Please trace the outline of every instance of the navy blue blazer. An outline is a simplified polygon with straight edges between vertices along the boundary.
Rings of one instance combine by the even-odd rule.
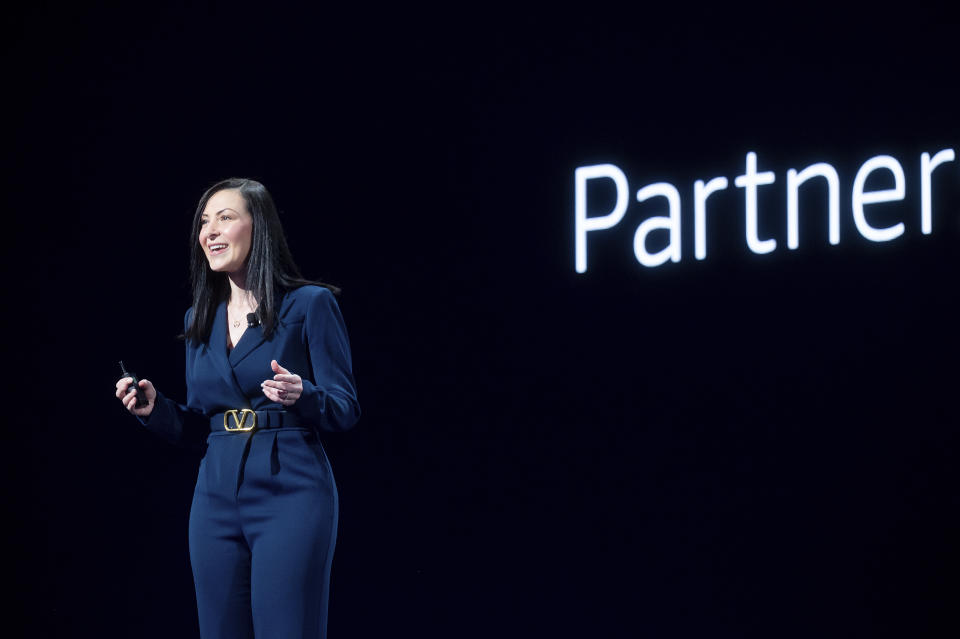
[[[181,405],[158,393],[153,411],[143,423],[151,430],[174,443],[187,444],[196,441],[210,431],[210,416],[233,409],[284,410],[282,406],[269,400],[261,390],[261,383],[274,375],[270,364],[273,359],[303,380],[303,393],[295,403],[285,409],[320,431],[342,431],[354,426],[360,415],[352,369],[352,361],[347,334],[339,308],[332,293],[328,289],[315,286],[304,286],[285,293],[280,304],[273,335],[266,340],[261,326],[248,327],[234,348],[228,352],[226,302],[219,304],[208,343],[186,342],[186,369],[187,403]],[[191,319],[192,308],[185,315],[185,331]]]

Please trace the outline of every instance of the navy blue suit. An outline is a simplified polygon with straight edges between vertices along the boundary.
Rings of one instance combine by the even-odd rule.
[[[200,466],[190,517],[190,554],[196,587],[201,635],[205,639],[325,637],[331,561],[336,538],[338,499],[331,468],[318,438],[319,431],[340,431],[352,427],[359,417],[348,339],[339,309],[330,290],[309,285],[288,292],[281,301],[274,335],[265,340],[261,326],[247,328],[233,350],[227,348],[226,303],[220,303],[208,343],[186,342],[187,404],[182,406],[158,394],[155,407],[144,425],[173,442],[187,442],[199,432],[208,432],[206,452]],[[262,393],[261,382],[272,378],[271,359],[303,378],[303,394],[286,412]],[[210,418],[230,409],[266,411],[295,427],[258,428],[250,432],[228,432]],[[192,310],[188,310],[184,323],[189,324]]]

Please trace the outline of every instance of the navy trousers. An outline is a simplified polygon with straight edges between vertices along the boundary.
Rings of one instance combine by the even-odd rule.
[[[189,537],[190,557],[195,583],[202,639],[308,639],[325,638],[331,563],[335,544],[338,514],[338,498],[331,467],[315,433],[308,429],[281,428],[244,433],[216,432],[209,434],[207,451],[201,463],[190,516]]]

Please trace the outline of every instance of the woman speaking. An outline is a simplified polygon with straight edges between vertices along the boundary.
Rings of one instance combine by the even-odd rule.
[[[272,198],[262,184],[248,179],[229,179],[211,186],[201,197],[193,220],[191,270],[194,303],[185,316],[187,402],[183,406],[163,396],[146,378],[135,387],[130,376],[117,381],[116,397],[152,431],[172,441],[185,441],[199,429],[209,433],[190,512],[189,545],[197,598],[201,636],[206,639],[325,637],[330,571],[336,536],[339,503],[331,468],[317,435],[321,431],[342,431],[353,426],[359,417],[349,344],[341,314],[330,288],[304,280],[292,259]]]

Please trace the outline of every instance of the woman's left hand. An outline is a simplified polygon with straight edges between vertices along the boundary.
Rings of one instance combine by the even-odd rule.
[[[271,360],[271,368],[275,374],[273,378],[266,380],[261,384],[262,390],[267,398],[286,407],[292,406],[301,395],[303,391],[302,378],[282,367],[276,360]]]

